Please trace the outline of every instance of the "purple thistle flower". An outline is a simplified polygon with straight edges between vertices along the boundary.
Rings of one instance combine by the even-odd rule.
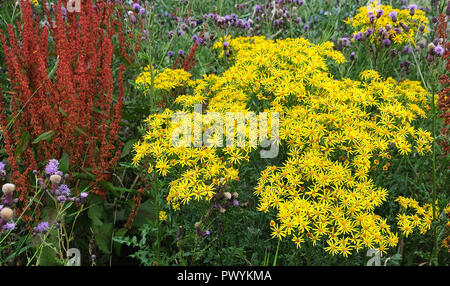
[[[233,204],[234,206],[238,206],[239,204],[238,200],[233,200]]]
[[[40,222],[34,229],[35,233],[45,233],[49,230],[49,226],[48,222]]]
[[[437,45],[434,49],[434,53],[439,56],[443,56],[443,55],[445,51],[445,50],[441,45]]]
[[[57,197],[57,201],[61,203],[66,201],[67,200],[66,196],[62,195],[61,195]]]
[[[5,168],[5,164],[2,162],[0,162],[0,176],[5,176],[6,174]]]
[[[375,17],[379,18],[384,14],[384,10],[380,9],[378,9],[377,12],[377,16]]]
[[[132,7],[133,7],[133,11],[134,9],[136,12],[140,12],[139,11],[141,7],[138,3],[134,3]]]
[[[179,50],[178,52],[178,56],[179,55],[182,57],[184,57],[184,51],[183,50]]]
[[[392,11],[387,15],[394,21],[392,22],[396,22],[397,18],[397,14],[398,15],[396,11]]]
[[[385,47],[386,45],[386,47],[390,46],[391,42],[389,39],[384,39],[382,42]]]
[[[145,16],[146,15],[146,11],[145,8],[141,8],[139,11],[139,13],[141,16]]]
[[[70,190],[68,186],[64,184],[62,184],[62,186],[61,184],[59,188],[58,191],[59,189],[59,194],[64,196],[68,196],[70,194]]]
[[[404,54],[408,54],[412,52],[412,50],[410,46],[408,45],[407,45],[402,49],[402,53]]]
[[[224,43],[223,41],[223,45],[224,49],[229,46],[229,43],[225,41]]]
[[[50,159],[48,163],[45,168],[45,171],[47,175],[52,175],[58,172],[59,165],[59,161],[55,159]]]
[[[2,229],[7,230],[14,230],[15,228],[15,224],[13,222],[9,222],[2,226]]]
[[[168,51],[168,55],[169,57],[173,57],[174,56],[174,52],[172,51]]]
[[[373,33],[373,29],[369,28],[367,28],[366,33],[367,38],[369,36]]]
[[[360,41],[363,37],[363,33],[361,32],[359,32],[353,35],[354,42],[355,41]]]
[[[84,192],[83,191],[80,195],[81,198],[84,199],[88,197],[88,193]]]

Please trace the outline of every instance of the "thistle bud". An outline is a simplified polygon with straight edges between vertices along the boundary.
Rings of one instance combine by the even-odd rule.
[[[433,53],[433,52],[435,48],[436,47],[434,43],[430,42],[432,43],[429,43],[428,48],[429,53]]]
[[[239,194],[236,192],[235,192],[232,194],[233,198],[238,198]]]
[[[14,192],[15,188],[15,185],[10,183],[7,183],[2,186],[2,190],[5,195],[10,195]]]
[[[196,222],[194,225],[196,229],[200,228],[200,222]]]
[[[0,212],[0,217],[5,221],[9,221],[11,218],[13,214],[13,210],[12,209],[8,207],[4,207]]]
[[[60,175],[55,174],[50,176],[50,180],[52,183],[53,184],[58,184],[60,183],[62,178],[61,177]]]
[[[224,197],[228,200],[230,200],[232,196],[230,192],[224,192]]]

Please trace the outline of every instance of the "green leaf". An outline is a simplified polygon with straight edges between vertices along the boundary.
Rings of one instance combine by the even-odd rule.
[[[63,173],[67,173],[69,169],[69,156],[67,152],[64,152],[59,162],[59,168]]]
[[[122,238],[124,237],[128,230],[127,228],[122,228],[115,232],[114,236],[115,240],[117,238]],[[113,247],[115,252],[117,256],[120,256],[121,244],[118,242],[114,242]]]
[[[135,139],[130,139],[132,140],[127,141],[123,148],[121,155],[121,159],[122,158],[126,156],[130,153],[134,144],[137,140]]]
[[[62,109],[60,106],[58,109],[61,114],[67,118],[68,116],[68,114],[63,110]]]
[[[88,210],[88,216],[91,220],[93,226],[99,226],[103,224],[103,219],[105,216],[105,212],[103,204],[98,197],[94,196],[90,202],[91,207]]]
[[[55,131],[51,130],[48,131],[43,133],[36,138],[32,143],[32,144],[36,144],[41,141],[49,140],[55,133]]]
[[[74,127],[75,130],[83,135],[87,137],[90,137],[85,131],[78,127]]]
[[[38,261],[37,260],[37,265],[42,266],[55,266],[59,265],[56,258],[56,253],[52,248],[48,246],[44,246],[41,254]]]
[[[31,138],[31,137],[30,133],[27,132],[23,132],[21,136],[20,141],[16,149],[15,157],[18,159],[19,159],[21,155],[25,150]]]
[[[105,223],[98,227],[94,227],[94,231],[95,239],[96,243],[100,250],[106,254],[110,254],[111,253],[110,249],[111,245],[111,240],[113,228],[113,223]]]

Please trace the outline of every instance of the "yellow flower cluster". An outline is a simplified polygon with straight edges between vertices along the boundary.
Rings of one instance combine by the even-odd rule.
[[[166,221],[167,219],[167,213],[164,211],[160,211],[159,214],[159,221]]]
[[[427,93],[418,82],[406,80],[398,82],[391,78],[384,80],[373,70],[364,71],[361,75],[362,81],[347,79],[335,80],[326,65],[329,59],[342,64],[345,60],[340,52],[333,50],[333,44],[328,42],[316,45],[303,38],[276,40],[269,40],[263,37],[222,38],[215,47],[221,50],[225,40],[233,50],[232,66],[220,75],[209,75],[187,84],[194,92],[178,97],[175,101],[191,118],[191,128],[195,128],[195,113],[191,112],[193,104],[202,103],[208,113],[213,111],[218,113],[256,111],[278,112],[280,116],[279,136],[281,148],[288,155],[282,166],[270,166],[262,171],[254,192],[259,198],[258,210],[273,213],[277,219],[271,222],[272,236],[281,239],[288,237],[299,247],[308,239],[314,246],[322,240],[327,242],[326,252],[347,256],[364,248],[377,248],[382,254],[398,243],[398,235],[391,230],[385,219],[374,212],[388,197],[388,191],[375,186],[370,177],[373,165],[377,165],[380,160],[388,161],[395,150],[405,155],[414,150],[420,154],[431,151],[430,143],[433,139],[428,131],[414,128],[411,122],[420,117],[426,117],[422,108],[427,102]],[[143,139],[135,145],[134,165],[146,160],[150,172],[156,171],[165,177],[169,171],[177,177],[171,182],[167,201],[177,208],[193,199],[211,199],[216,192],[225,188],[227,182],[238,180],[238,169],[234,167],[249,159],[251,147],[239,148],[176,147],[172,145],[170,139],[174,130],[181,125],[170,122],[174,111],[167,110],[160,114],[151,115],[147,120],[148,130]]]
[[[31,4],[33,4],[35,6],[39,5],[39,4],[38,0],[30,0]]]
[[[358,30],[353,34],[355,35],[359,33],[365,37],[368,37],[371,42],[380,43],[380,40],[387,38],[397,45],[407,44],[410,43],[415,45],[415,37],[422,28],[422,33],[428,33],[430,29],[426,26],[429,22],[424,11],[418,9],[414,9],[414,13],[411,17],[410,9],[395,9],[391,6],[387,5],[381,5],[375,1],[367,6],[361,7],[353,18],[348,19],[343,22],[350,25]]]
[[[415,229],[419,229],[420,233],[424,234],[430,229],[433,218],[433,210],[431,204],[425,204],[424,206],[420,206],[418,202],[413,199],[400,196],[396,200],[402,208],[402,212],[397,215],[398,226],[401,231],[407,238]],[[412,214],[406,214],[409,208],[412,212]],[[439,210],[436,210],[436,213],[439,213]]]
[[[191,74],[187,72],[182,69],[176,69],[174,70],[170,69],[166,69],[161,72],[149,66],[145,67],[143,72],[140,73],[135,82],[140,89],[146,89],[150,88],[153,81],[153,88],[169,91],[177,87],[183,86],[190,83]]]

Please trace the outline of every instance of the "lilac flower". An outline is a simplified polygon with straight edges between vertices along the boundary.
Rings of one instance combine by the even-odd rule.
[[[84,192],[83,191],[80,195],[81,198],[84,199],[88,197],[88,193]]]
[[[13,222],[9,222],[2,226],[2,229],[7,230],[14,230],[15,228],[15,224]]]
[[[178,56],[179,55],[182,57],[184,57],[184,51],[183,50],[179,50],[178,52]]]
[[[55,159],[51,159],[47,165],[46,164],[45,171],[47,175],[52,175],[58,172],[59,165],[59,161]]]
[[[146,11],[145,8],[141,8],[139,11],[139,13],[141,16],[145,16],[146,15]]]
[[[307,32],[308,31],[310,27],[307,25],[304,26],[304,31]]]
[[[194,42],[198,41],[198,39],[199,39],[197,35],[194,35],[192,38],[193,43]]]
[[[369,28],[367,28],[366,33],[367,38],[369,36],[373,33],[373,29]]]
[[[439,56],[443,56],[443,55],[445,51],[445,50],[441,45],[437,45],[434,49],[434,53]]]
[[[34,232],[37,233],[46,233],[49,229],[50,228],[48,222],[41,222],[34,228]]]
[[[397,34],[401,34],[402,31],[401,28],[397,27],[393,29]]]
[[[173,51],[168,51],[168,55],[169,57],[173,57],[174,53]]]
[[[61,195],[57,197],[57,201],[61,203],[65,202],[67,200],[66,196],[62,195]]]
[[[168,36],[169,40],[170,39],[174,36],[175,32],[173,31],[169,31]]]
[[[408,7],[408,9],[417,10],[418,8],[419,7],[415,4],[410,4]]]
[[[229,46],[229,43],[225,41],[224,43],[223,41],[223,45],[224,49]]]
[[[177,31],[178,36],[182,36],[180,35],[184,34],[184,31],[180,29]]]
[[[233,200],[233,204],[234,206],[238,206],[239,204],[238,200]]]

